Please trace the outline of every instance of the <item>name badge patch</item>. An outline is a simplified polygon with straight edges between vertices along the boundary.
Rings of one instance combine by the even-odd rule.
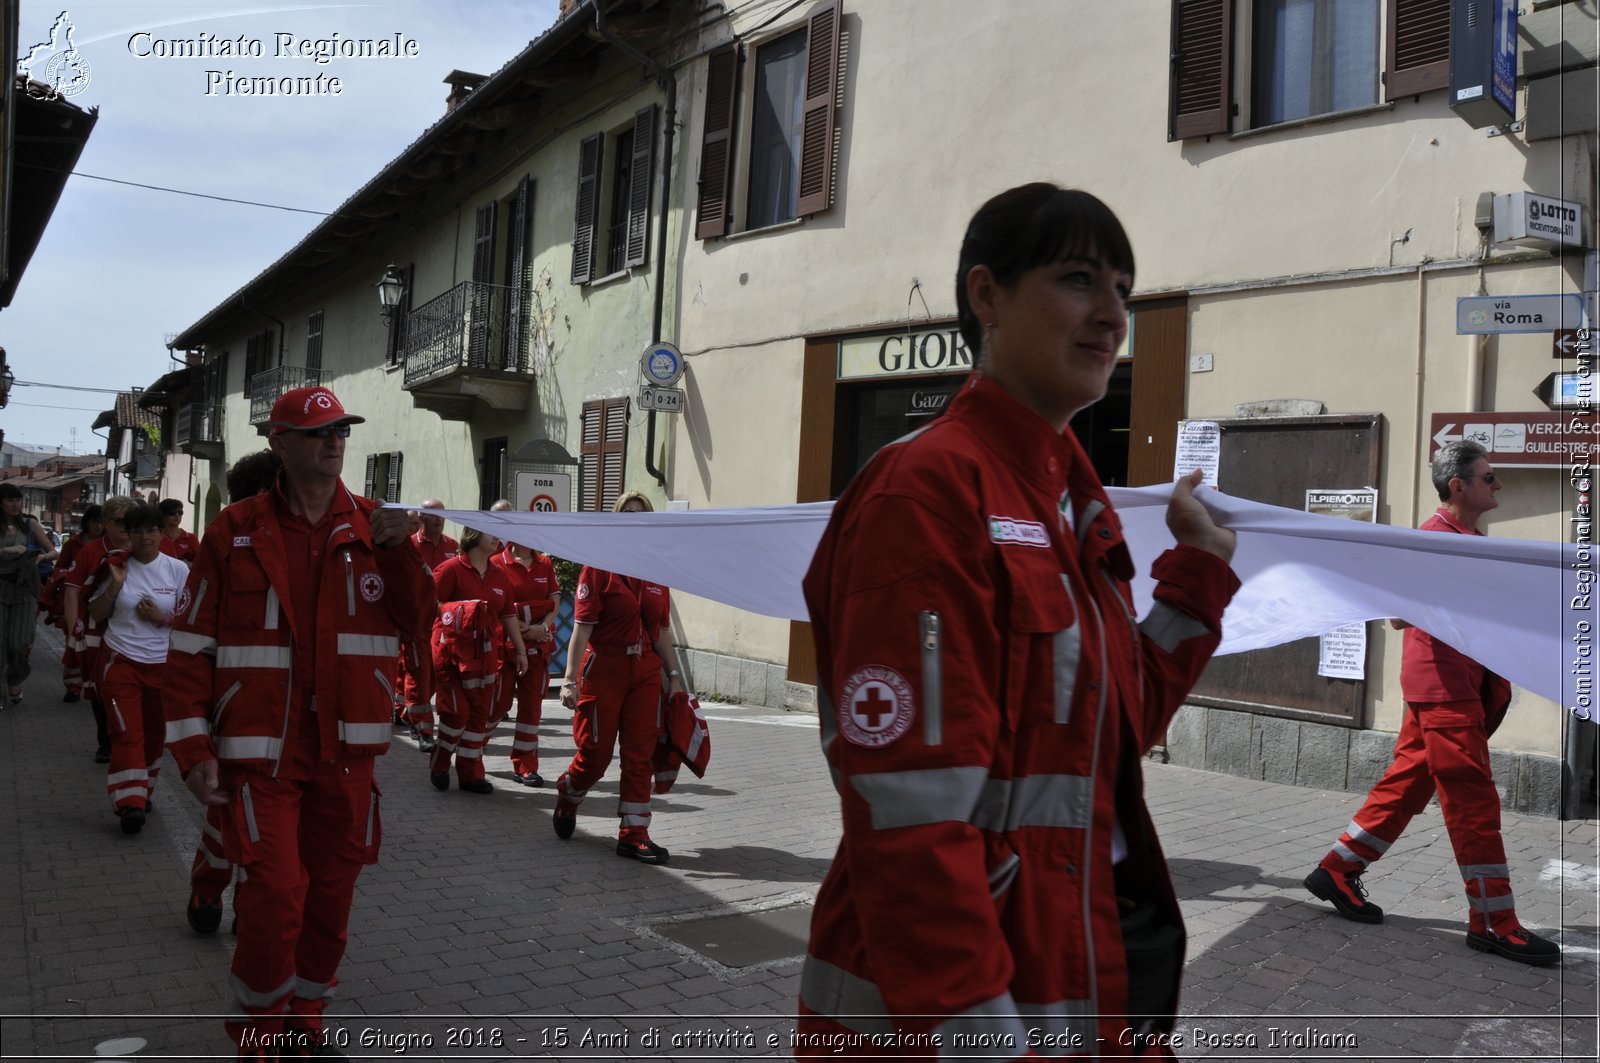
[[[236,536],[233,540],[233,547],[246,547],[251,546],[252,540],[250,536]]]
[[[1014,544],[1045,548],[1050,547],[1050,537],[1043,524],[1039,522],[990,515],[988,519],[991,542],[998,544]]]

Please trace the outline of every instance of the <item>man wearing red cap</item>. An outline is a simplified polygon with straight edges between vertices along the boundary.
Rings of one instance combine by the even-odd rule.
[[[330,390],[315,386],[287,391],[272,407],[269,444],[283,466],[274,489],[229,506],[211,523],[176,610],[166,676],[167,743],[192,792],[207,806],[223,806],[223,849],[242,870],[234,893],[239,932],[230,975],[239,1010],[226,1024],[244,1059],[323,1054],[322,1018],[342,958],[356,879],[365,864],[375,863],[382,834],[373,761],[388,748],[395,667],[401,637],[423,639],[435,608],[431,579],[407,531],[406,513],[351,494],[341,481],[349,425],[365,420],[347,413]]]

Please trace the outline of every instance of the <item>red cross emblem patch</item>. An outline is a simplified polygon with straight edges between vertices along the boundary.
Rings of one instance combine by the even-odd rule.
[[[859,669],[847,679],[842,690],[838,713],[841,734],[848,742],[867,748],[882,747],[898,739],[909,730],[914,716],[911,686],[898,672],[884,666],[870,665]]]

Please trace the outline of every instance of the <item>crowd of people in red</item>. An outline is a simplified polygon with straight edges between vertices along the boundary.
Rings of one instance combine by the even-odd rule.
[[[168,752],[207,815],[191,868],[187,921],[198,934],[220,929],[226,888],[234,887],[232,986],[239,1006],[227,1025],[244,1058],[322,1054],[321,1015],[336,981],[357,876],[377,858],[382,826],[372,766],[399,728],[426,756],[432,785],[473,794],[492,794],[483,752],[515,703],[510,776],[522,785],[540,788],[539,733],[552,667],[558,660],[562,592],[553,560],[529,546],[465,528],[458,540],[445,534],[437,498],[409,511],[354,495],[341,482],[345,442],[358,422],[325,387],[286,392],[273,409],[268,449],[239,460],[227,475],[230,501],[201,537],[183,528],[184,504],[115,496],[87,510],[48,581],[30,588],[45,619],[63,632],[64,702],[88,701],[96,723],[95,761],[107,764],[106,789],[123,834],[139,834],[150,812],[163,754]],[[618,853],[651,864],[667,860],[647,834],[651,763],[668,694],[684,691],[668,634],[665,587],[584,569],[578,581],[584,676],[565,681],[583,705],[572,722],[588,789],[608,764],[626,694]],[[582,590],[603,579],[631,593],[632,621],[607,604],[604,628],[649,651],[612,659],[587,637],[598,602],[584,603]],[[26,543],[37,526],[18,516],[9,536],[29,565],[56,557]],[[557,832],[570,837],[571,791],[563,788],[554,812]],[[31,638],[6,660],[17,698]]]

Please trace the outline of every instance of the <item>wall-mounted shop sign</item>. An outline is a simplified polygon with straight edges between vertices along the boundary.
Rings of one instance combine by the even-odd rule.
[[[836,379],[845,380],[905,376],[929,373],[965,373],[972,369],[972,355],[957,327],[950,325],[935,329],[846,338],[840,341]]]
[[[1493,237],[1496,242],[1513,242],[1549,247],[1583,248],[1588,244],[1586,211],[1583,204],[1529,192],[1517,192],[1493,198]]]

